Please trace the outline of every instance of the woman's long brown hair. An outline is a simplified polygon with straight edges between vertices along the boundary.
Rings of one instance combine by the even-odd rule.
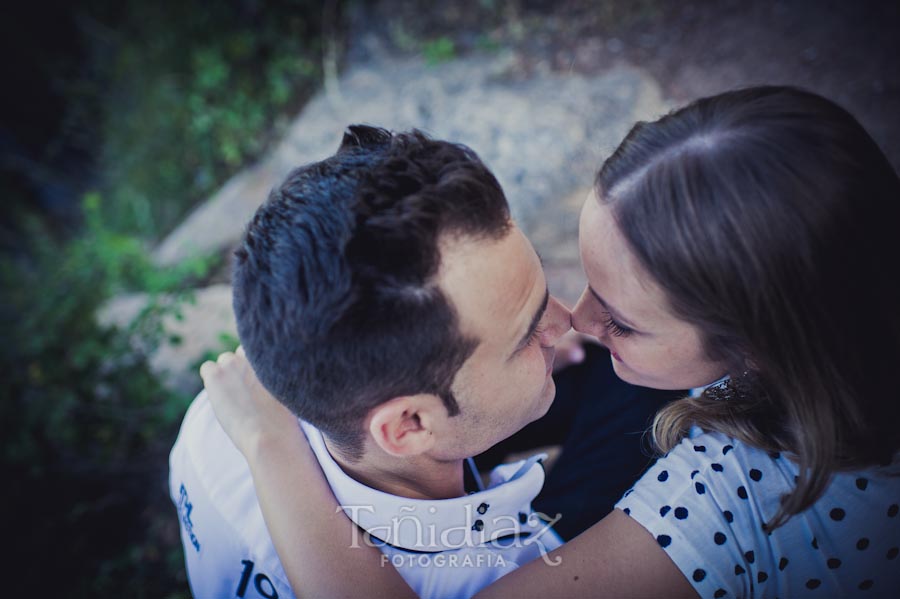
[[[701,99],[652,123],[638,123],[596,176],[597,198],[611,207],[621,231],[644,269],[665,291],[672,313],[700,329],[708,356],[729,363],[733,390],[673,402],[658,413],[653,426],[654,442],[663,453],[672,449],[693,425],[726,434],[764,450],[787,452],[801,467],[795,489],[783,498],[780,510],[768,524],[770,530],[811,505],[824,492],[834,471],[888,464],[900,447],[900,394],[894,380],[900,369],[900,180],[877,145],[850,113],[816,94],[789,87],[755,87]]]

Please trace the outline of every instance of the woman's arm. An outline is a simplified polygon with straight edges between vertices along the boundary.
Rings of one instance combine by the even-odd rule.
[[[237,354],[223,354],[217,363],[206,362],[201,369],[209,399],[223,427],[248,460],[267,527],[293,589],[298,596],[336,596],[407,597],[415,595],[392,566],[382,565],[380,551],[365,544],[352,549],[347,541],[352,538],[354,525],[340,509],[294,416],[261,386],[239,348]],[[555,596],[664,597],[697,599],[697,593],[656,541],[641,525],[617,509],[610,515],[550,555],[552,565],[536,559],[484,589],[477,597],[551,597]]]
[[[228,353],[220,355],[216,363],[206,361],[200,369],[210,403],[225,431],[248,461],[262,512],[270,535],[294,592],[299,597],[357,597],[363,594],[369,597],[416,597],[394,568],[381,565],[381,551],[364,543],[351,548],[349,543],[358,533],[338,505],[295,416],[267,392],[258,381],[239,347],[236,354]]]
[[[653,537],[638,523],[620,510],[616,509],[582,534],[549,554],[550,560],[534,560],[500,579],[476,595],[480,599],[500,597],[534,598],[557,597],[657,597],[697,599],[697,592]]]

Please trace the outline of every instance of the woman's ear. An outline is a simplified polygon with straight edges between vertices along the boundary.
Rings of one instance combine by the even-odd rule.
[[[432,411],[442,405],[439,398],[432,395],[424,394],[398,397],[381,404],[370,411],[368,422],[368,430],[376,445],[390,455],[397,457],[409,457],[427,452],[434,446],[435,440],[433,427],[434,421]]]

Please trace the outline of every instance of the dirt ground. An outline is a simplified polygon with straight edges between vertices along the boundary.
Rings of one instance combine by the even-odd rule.
[[[545,1],[466,0],[436,4],[412,0],[384,0],[361,10],[352,21],[349,60],[360,57],[352,39],[363,34],[377,35],[398,51],[414,51],[443,36],[453,41],[456,53],[511,47],[524,77],[541,70],[599,73],[623,61],[646,69],[659,81],[666,95],[676,104],[730,88],[762,83],[799,85],[834,99],[855,114],[883,148],[896,169],[900,170],[900,71],[896,63],[900,53],[900,2],[877,0],[725,0],[715,1],[615,0],[599,1],[577,0]]]

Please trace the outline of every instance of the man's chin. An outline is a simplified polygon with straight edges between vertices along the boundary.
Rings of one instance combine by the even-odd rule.
[[[502,439],[498,440],[497,443],[516,434],[530,424],[538,420],[547,414],[555,399],[556,391],[556,387],[552,377],[548,377],[548,381],[543,389],[538,402],[535,407],[535,411],[530,419],[523,421],[516,430],[512,432]]]
[[[542,394],[542,401],[539,410],[539,412],[534,419],[534,421],[546,415],[555,400],[556,390],[555,382],[552,376],[549,376]]]

